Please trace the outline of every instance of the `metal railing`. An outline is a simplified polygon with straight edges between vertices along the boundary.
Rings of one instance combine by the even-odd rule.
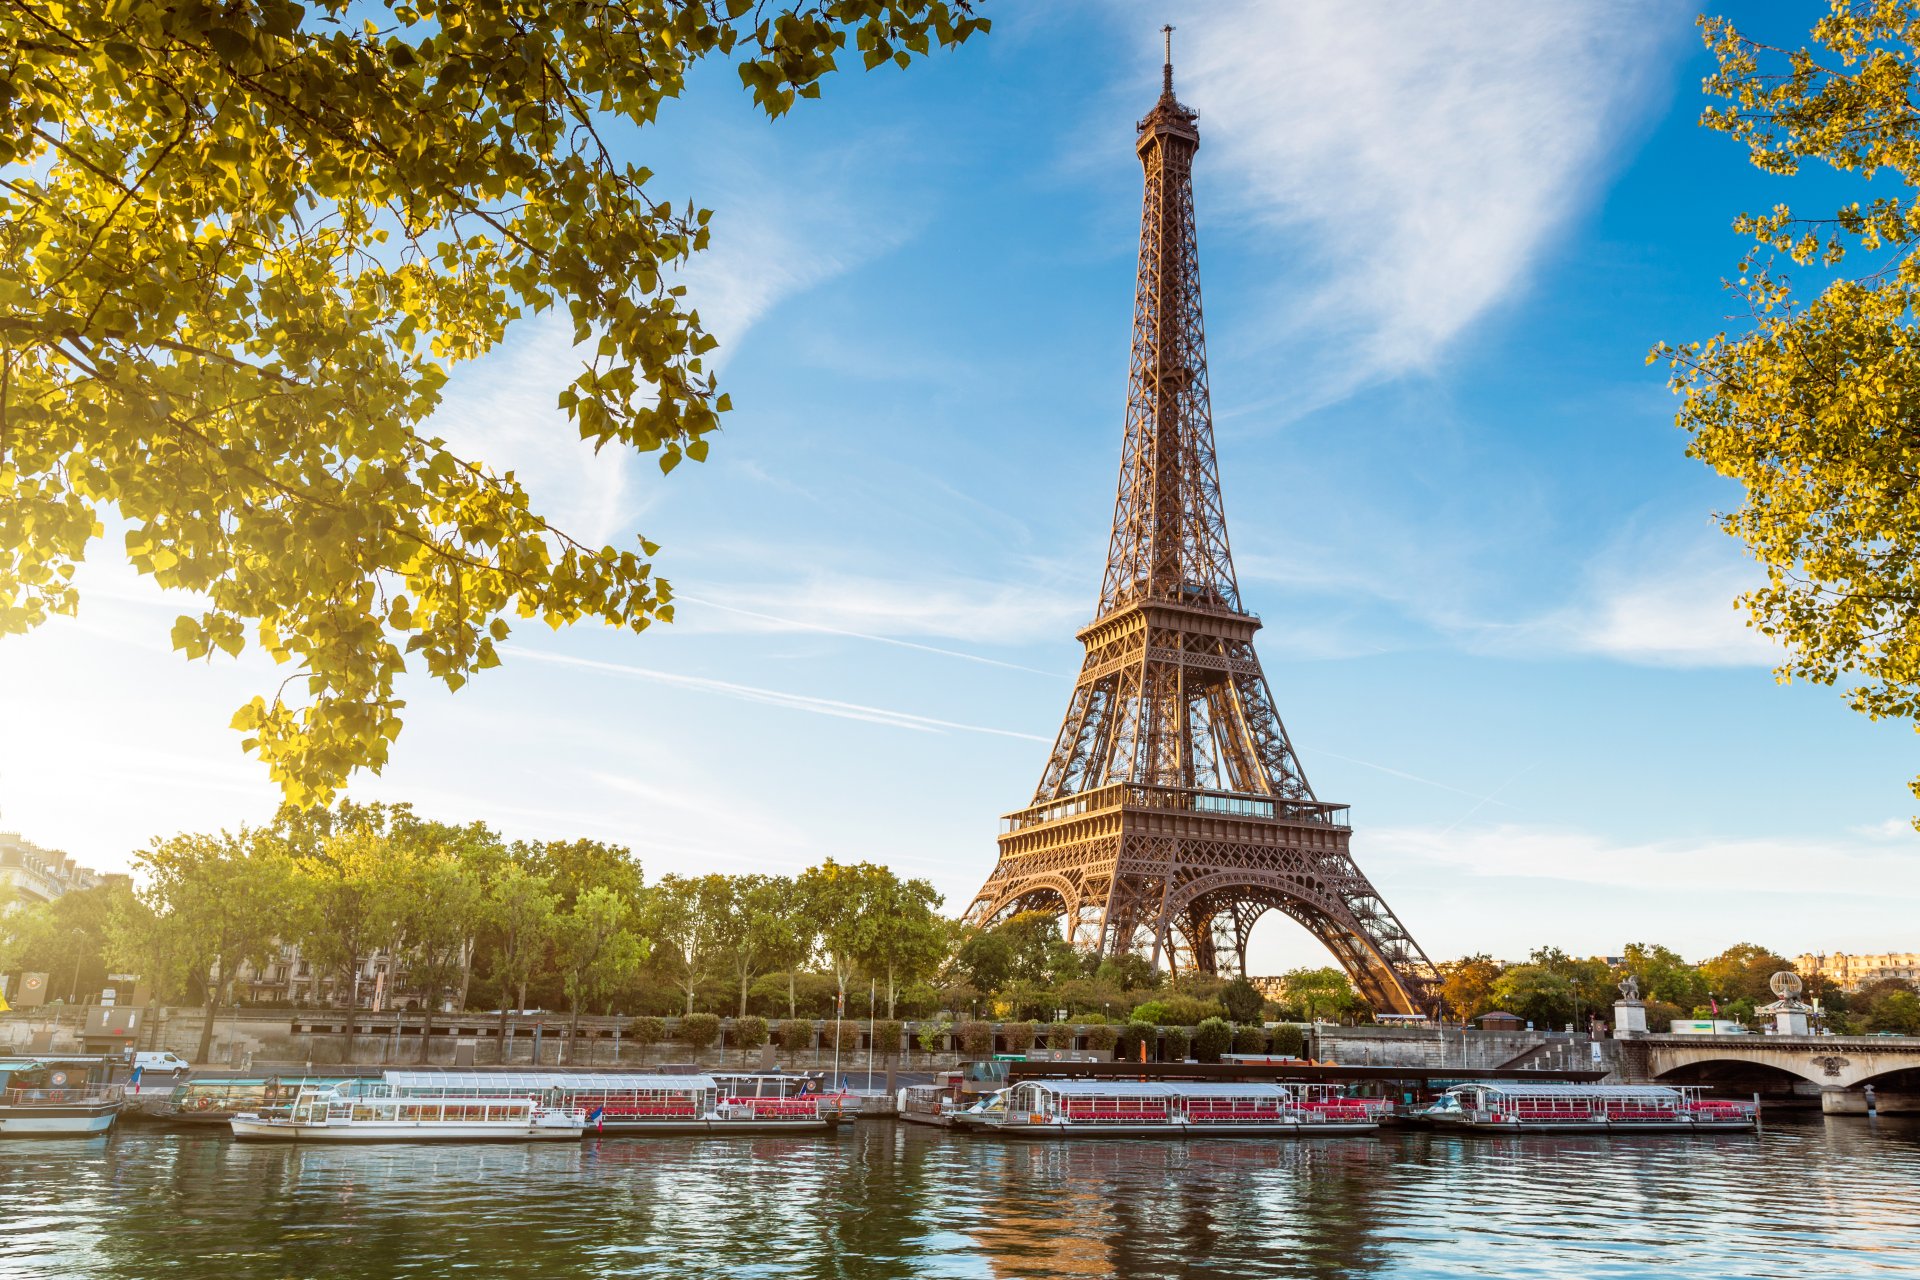
[[[1084,814],[1119,808],[1178,810],[1234,817],[1246,817],[1311,823],[1348,828],[1348,806],[1245,793],[1142,784],[1113,784],[1004,816],[1000,830],[1004,834]]]

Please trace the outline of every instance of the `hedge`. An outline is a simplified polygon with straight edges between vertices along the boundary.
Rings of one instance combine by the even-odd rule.
[[[756,1049],[766,1045],[769,1041],[769,1025],[765,1018],[757,1016],[743,1016],[734,1021],[733,1038],[735,1046],[742,1049]]]
[[[667,1028],[663,1018],[651,1016],[643,1016],[633,1020],[627,1028],[627,1035],[632,1042],[643,1047],[655,1045],[665,1041],[667,1037]]]
[[[1194,1031],[1193,1046],[1195,1056],[1202,1062],[1218,1062],[1223,1054],[1229,1050],[1233,1042],[1233,1029],[1222,1018],[1207,1018]]]
[[[962,1052],[973,1055],[990,1055],[993,1050],[993,1039],[991,1025],[982,1021],[967,1021],[956,1025],[955,1035]]]
[[[802,1052],[812,1048],[814,1041],[814,1023],[809,1019],[789,1019],[781,1022],[778,1028],[778,1037],[781,1047],[790,1052]]]

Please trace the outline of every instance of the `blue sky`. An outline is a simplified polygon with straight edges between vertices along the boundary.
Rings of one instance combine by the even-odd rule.
[[[1700,957],[1747,938],[1785,950],[1913,948],[1920,850],[1905,782],[1920,766],[1911,729],[1856,717],[1833,690],[1775,685],[1772,653],[1731,607],[1756,573],[1710,522],[1737,494],[1684,454],[1653,342],[1704,337],[1724,324],[1734,213],[1806,192],[1753,172],[1735,145],[1696,126],[1706,65],[1689,9],[1667,5],[1162,5],[995,6],[992,36],[906,72],[851,73],[777,124],[757,117],[725,67],[712,66],[634,149],[664,195],[715,207],[715,244],[686,280],[723,349],[722,380],[738,407],[708,462],[661,478],[651,460],[590,455],[552,405],[574,359],[560,330],[536,319],[455,381],[439,426],[492,464],[516,467],[564,524],[589,537],[651,537],[683,602],[677,624],[643,634],[522,629],[506,664],[453,697],[418,681],[392,766],[353,790],[526,836],[592,836],[631,844],[649,872],[794,870],[824,858],[873,859],[933,880],[958,911],[993,866],[997,817],[1029,797],[1065,703],[1097,591],[1117,465],[1139,200],[1132,125],[1158,92],[1159,23],[1175,22],[1179,95],[1201,112],[1196,184],[1215,414],[1232,545],[1271,685],[1310,780],[1322,798],[1352,804],[1358,860],[1436,960],[1479,949],[1515,958],[1542,942],[1599,954],[1654,939]],[[171,616],[185,609],[109,561],[89,565],[82,616],[0,644],[0,825],[109,869],[152,835],[265,819],[274,791],[225,725],[233,707],[278,678],[263,658],[190,665],[166,651]],[[1305,933],[1271,916],[1255,940],[1256,970],[1321,961]],[[1746,13],[1786,41],[1806,14],[1783,6]]]

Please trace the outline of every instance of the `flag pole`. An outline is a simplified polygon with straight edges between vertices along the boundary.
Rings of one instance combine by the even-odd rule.
[[[869,1025],[868,1032],[867,1059],[867,1092],[871,1093],[872,1085],[874,1045],[873,1041],[875,1025],[874,1017],[877,994],[877,979],[870,979]]]

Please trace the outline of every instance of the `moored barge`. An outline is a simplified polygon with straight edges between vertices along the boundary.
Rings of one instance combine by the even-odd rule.
[[[1342,1098],[1323,1088],[1275,1083],[1256,1083],[1050,1079],[1021,1081],[978,1108],[948,1113],[953,1127],[974,1132],[1026,1138],[1238,1136],[1295,1137],[1368,1133],[1378,1129],[1385,1100]]]
[[[239,1113],[229,1121],[235,1139],[246,1141],[317,1142],[323,1143],[541,1141],[579,1141],[586,1126],[581,1112],[546,1105],[529,1097],[412,1097],[332,1088],[301,1091],[283,1113]]]
[[[0,1137],[96,1137],[110,1131],[124,1104],[121,1086],[98,1082],[92,1078],[97,1068],[95,1059],[62,1060],[33,1058],[0,1060]]]
[[[1699,1086],[1613,1085],[1550,1082],[1482,1081],[1453,1086],[1418,1117],[1436,1127],[1494,1133],[1574,1132],[1739,1132],[1757,1129],[1759,1109],[1756,1102],[1705,1098]]]
[[[838,1126],[842,1116],[811,1091],[805,1077],[681,1075],[608,1072],[387,1071],[384,1078],[387,1089],[400,1096],[476,1099],[504,1096],[535,1097],[550,1106],[580,1112],[589,1133],[628,1136],[720,1133],[729,1134],[826,1132]]]

